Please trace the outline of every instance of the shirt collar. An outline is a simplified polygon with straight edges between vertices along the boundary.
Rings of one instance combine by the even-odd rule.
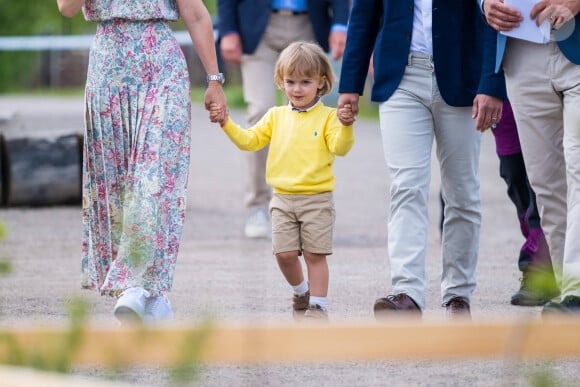
[[[300,113],[304,113],[309,111],[316,107],[321,101],[320,97],[317,97],[317,100],[315,104],[314,104],[310,107],[306,109],[300,109],[293,107],[291,103],[289,103],[289,105],[291,108],[291,110]]]

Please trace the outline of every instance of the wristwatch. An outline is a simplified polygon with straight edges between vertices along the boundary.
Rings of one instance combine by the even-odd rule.
[[[223,73],[217,73],[219,74],[210,75],[208,74],[206,78],[206,79],[208,83],[211,81],[217,81],[221,83],[222,85],[225,81],[225,77]]]

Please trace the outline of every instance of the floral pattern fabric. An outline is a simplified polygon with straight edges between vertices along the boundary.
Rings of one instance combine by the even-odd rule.
[[[93,21],[103,21],[115,19],[140,20],[177,20],[179,16],[175,0],[85,0],[83,7],[83,12],[86,20]]]
[[[86,108],[86,123],[83,164],[83,206],[82,287],[99,291],[104,295],[116,296],[128,287],[141,286],[156,296],[171,289],[185,211],[190,148],[190,119],[191,109],[189,76],[184,56],[168,25],[160,21],[123,21],[117,20],[99,23],[90,56],[85,96]]]

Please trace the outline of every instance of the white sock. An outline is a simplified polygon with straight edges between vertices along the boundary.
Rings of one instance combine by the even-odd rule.
[[[327,302],[327,297],[320,297],[310,296],[309,300],[310,305],[319,305],[323,310],[327,310],[327,306],[328,300]]]
[[[295,294],[300,295],[302,295],[308,292],[309,288],[308,281],[307,283],[306,278],[303,282],[298,285],[294,286],[292,286],[292,288]]]

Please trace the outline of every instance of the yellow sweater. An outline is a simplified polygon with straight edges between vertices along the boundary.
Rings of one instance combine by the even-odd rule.
[[[296,112],[288,105],[271,108],[257,124],[245,130],[229,119],[222,129],[240,150],[257,151],[270,144],[266,169],[266,180],[276,193],[287,194],[313,194],[332,191],[336,185],[332,169],[335,155],[342,156],[346,155],[354,143],[353,126],[342,126],[337,117],[335,108],[325,106],[321,101],[306,112]]]

